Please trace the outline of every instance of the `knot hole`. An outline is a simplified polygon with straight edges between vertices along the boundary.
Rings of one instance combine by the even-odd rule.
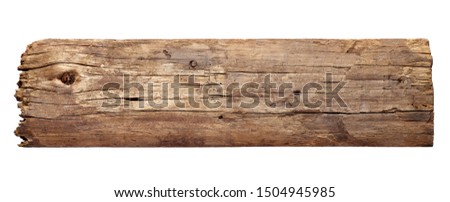
[[[75,82],[76,78],[76,73],[71,71],[67,72],[63,72],[65,73],[61,74],[59,78],[61,82],[67,85],[71,85]]]
[[[194,68],[196,68],[198,64],[196,60],[191,60],[189,63],[190,68],[196,69]]]

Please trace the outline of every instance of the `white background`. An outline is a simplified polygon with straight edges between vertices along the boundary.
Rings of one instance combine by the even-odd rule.
[[[450,113],[445,103],[449,103],[448,86],[450,34],[447,30],[450,18],[448,8],[444,3],[380,0],[372,2],[356,1],[313,1],[307,3],[276,1],[220,1],[155,1],[122,3],[109,1],[75,1],[71,2],[55,1],[2,1],[0,8],[0,61],[1,67],[0,132],[0,201],[185,201],[186,199],[114,198],[113,189],[146,189],[154,187],[203,188],[215,187],[254,190],[260,186],[336,186],[336,197],[331,199],[263,199],[259,198],[227,199],[234,201],[295,201],[450,201],[449,186],[449,154],[450,142],[448,118]],[[29,43],[43,38],[104,38],[125,39],[148,38],[429,38],[434,61],[433,76],[435,92],[435,145],[431,148],[215,148],[124,148],[20,148],[16,146],[20,141],[13,133],[20,119],[14,94],[19,76],[17,69],[21,54]],[[199,199],[206,202],[212,199]],[[227,201],[223,198],[216,201]]]

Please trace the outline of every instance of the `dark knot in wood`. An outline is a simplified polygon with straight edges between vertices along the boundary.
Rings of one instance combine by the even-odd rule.
[[[70,85],[74,83],[76,78],[76,76],[74,72],[65,72],[58,78],[62,81],[61,82],[67,85]]]
[[[189,63],[190,68],[194,68],[195,70],[195,66],[196,68],[198,64],[197,61],[193,60],[192,59]]]

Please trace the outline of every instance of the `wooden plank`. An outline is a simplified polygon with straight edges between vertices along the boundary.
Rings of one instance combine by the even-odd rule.
[[[285,39],[219,40],[212,39],[196,40],[71,40],[49,39],[35,42],[28,46],[21,59],[19,88],[15,93],[24,118],[15,133],[23,139],[22,146],[262,146],[433,146],[433,89],[431,75],[432,59],[428,41],[424,39],[373,39],[367,40]],[[158,107],[153,103],[168,103]]]

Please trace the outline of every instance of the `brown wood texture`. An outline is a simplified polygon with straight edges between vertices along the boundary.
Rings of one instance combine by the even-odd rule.
[[[433,146],[433,106],[432,59],[427,39],[374,39],[352,40],[308,39],[269,39],[233,40],[229,39],[163,40],[73,40],[47,39],[30,44],[23,55],[19,69],[21,73],[16,94],[23,119],[15,133],[24,140],[19,146],[33,147],[110,146],[114,147],[231,146]],[[225,91],[233,82],[242,86],[247,83],[263,84],[267,75],[277,85],[284,83],[293,83],[292,88],[275,88],[268,92],[261,88],[249,88],[247,94],[241,90]],[[335,89],[343,83],[338,94],[347,106],[342,106],[337,99],[332,99],[329,106],[326,101],[330,93],[327,88]],[[174,94],[173,84],[175,75],[179,75],[181,89],[179,95]],[[167,107],[155,108],[147,103],[153,99],[157,102],[168,101]],[[304,87],[312,82],[324,87],[305,92]],[[223,92],[201,93],[208,86],[224,89]],[[260,98],[259,107],[241,107],[241,103],[250,103]],[[217,107],[208,107],[202,104],[206,101],[223,104]],[[120,87],[105,90],[106,83],[118,83]],[[168,84],[168,95],[163,97],[164,82]],[[321,105],[314,106],[306,105],[308,101],[314,102],[321,101]],[[199,102],[199,106],[189,106],[189,99]],[[185,107],[176,106],[174,99],[185,103]],[[104,103],[118,103],[117,107],[105,107]],[[195,75],[195,84],[189,84],[190,75]],[[150,83],[154,84],[152,94],[148,93]],[[268,97],[272,103],[268,106],[263,100]],[[107,93],[114,93],[117,97],[108,97]],[[142,90],[135,86],[136,82],[142,85]],[[186,89],[190,85],[193,91]],[[300,104],[292,106],[298,100]]]

